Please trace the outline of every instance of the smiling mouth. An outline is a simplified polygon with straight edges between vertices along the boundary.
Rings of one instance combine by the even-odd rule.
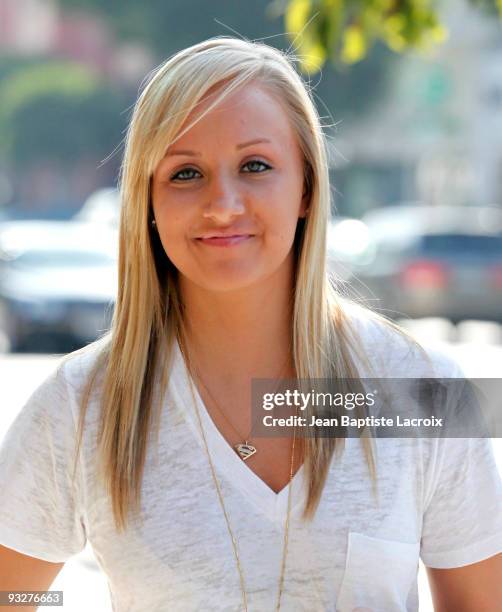
[[[242,235],[222,236],[215,236],[206,238],[202,237],[196,238],[197,241],[205,245],[212,246],[225,247],[237,245],[248,241],[254,237],[254,235],[248,234],[240,234]]]

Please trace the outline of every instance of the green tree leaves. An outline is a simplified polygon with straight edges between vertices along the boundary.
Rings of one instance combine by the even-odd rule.
[[[440,21],[437,11],[437,3],[432,0],[289,0],[283,7],[285,24],[287,31],[300,58],[302,70],[307,73],[316,73],[329,57],[334,64],[353,64],[364,59],[376,41],[380,41],[393,51],[400,53],[410,50],[426,53],[447,39],[448,31]],[[471,0],[471,4],[480,5],[494,15],[497,11],[502,17],[502,0]]]

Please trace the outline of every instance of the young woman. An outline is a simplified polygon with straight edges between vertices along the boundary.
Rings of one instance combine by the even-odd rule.
[[[311,96],[286,55],[264,44],[217,37],[179,52],[156,70],[142,91],[131,119],[121,177],[120,279],[112,329],[102,340],[68,356],[54,374],[37,389],[8,432],[0,453],[0,589],[46,589],[66,561],[89,541],[109,582],[115,612],[320,610],[418,610],[417,569],[419,555],[427,566],[437,610],[496,611],[502,600],[500,581],[502,539],[501,486],[488,439],[388,439],[282,436],[254,436],[250,392],[252,378],[331,378],[460,376],[457,366],[442,355],[424,350],[396,326],[339,296],[327,275],[325,256],[330,199],[325,140]]]

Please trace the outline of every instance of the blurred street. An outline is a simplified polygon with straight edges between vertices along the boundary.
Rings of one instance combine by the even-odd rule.
[[[433,344],[437,344],[457,358],[468,377],[502,377],[502,325],[481,321],[465,321],[455,326],[445,319],[425,319],[406,322],[406,326],[414,332],[421,341]],[[87,612],[92,609],[96,612],[110,612],[112,608],[106,578],[97,565],[89,545],[84,551],[67,562],[50,589],[64,591],[64,610],[71,612]],[[2,381],[3,401],[2,411],[0,415],[0,438],[20,408],[33,390],[50,372],[54,367],[59,357],[49,355],[12,354],[0,356],[0,377]],[[419,576],[420,612],[429,612],[433,611],[424,569],[420,564]],[[499,468],[502,473],[502,440],[498,439],[493,442]]]

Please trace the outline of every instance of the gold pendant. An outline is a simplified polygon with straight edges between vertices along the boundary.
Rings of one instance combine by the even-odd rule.
[[[235,449],[241,458],[245,461],[251,456],[257,452],[256,448],[247,442],[243,444],[241,443],[234,446]]]

